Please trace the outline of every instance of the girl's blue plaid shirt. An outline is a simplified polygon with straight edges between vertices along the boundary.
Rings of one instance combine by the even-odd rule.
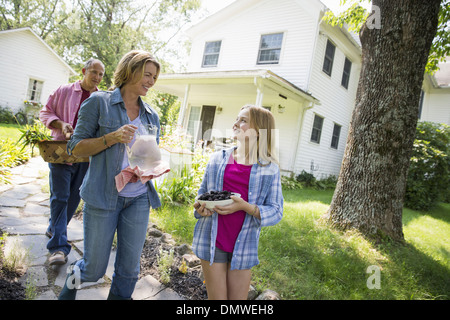
[[[271,163],[266,166],[255,164],[252,167],[249,182],[249,186],[248,203],[257,205],[260,211],[261,219],[256,218],[247,213],[242,228],[236,241],[231,262],[231,269],[249,269],[259,263],[258,256],[258,246],[261,227],[276,225],[282,219],[283,209],[283,200],[279,167],[276,163]],[[194,214],[198,220],[194,230],[194,236],[192,249],[199,258],[213,263],[218,224],[218,214],[214,212],[212,216],[206,217],[200,216],[195,209]],[[211,157],[206,168],[203,180],[200,188],[198,194],[213,190],[221,191],[223,187],[223,181],[225,168],[234,149],[235,148],[231,148],[214,153]]]

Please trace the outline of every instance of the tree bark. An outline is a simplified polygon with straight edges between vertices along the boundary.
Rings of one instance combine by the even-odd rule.
[[[365,24],[360,31],[362,47],[362,67],[358,87],[355,108],[353,112],[344,156],[336,189],[326,217],[333,226],[342,229],[355,228],[365,235],[377,238],[387,236],[396,240],[403,240],[402,221],[402,209],[410,158],[418,117],[419,102],[428,54],[437,29],[439,8],[441,0],[374,0],[372,5],[380,7],[381,27],[369,29]]]

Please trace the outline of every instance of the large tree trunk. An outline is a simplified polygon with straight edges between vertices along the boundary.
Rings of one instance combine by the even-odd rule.
[[[362,68],[358,88],[355,108],[353,113],[341,170],[332,202],[326,217],[332,225],[341,229],[355,228],[364,234],[373,237],[387,236],[397,240],[403,240],[402,223],[402,210],[411,150],[414,139],[418,116],[419,101],[426,63],[431,44],[437,29],[440,0],[374,0],[373,5],[379,7],[381,16],[381,28],[369,29],[366,24],[361,30],[360,35],[362,45]]]

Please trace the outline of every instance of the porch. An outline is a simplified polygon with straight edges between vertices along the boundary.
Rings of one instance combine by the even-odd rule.
[[[252,104],[269,109],[274,115],[276,126],[277,151],[281,170],[289,172],[293,171],[305,111],[320,103],[316,98],[269,70],[245,70],[243,71],[224,71],[166,74],[161,74],[155,86],[157,90],[177,96],[182,102],[178,124],[185,128],[188,134],[193,137],[193,144],[199,140],[212,141],[220,144],[232,136],[232,126],[241,107],[246,104]]]

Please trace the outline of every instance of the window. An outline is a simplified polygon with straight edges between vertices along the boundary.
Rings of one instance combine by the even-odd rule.
[[[40,102],[40,97],[42,92],[43,82],[44,81],[41,81],[33,79],[30,78],[29,81],[27,95],[27,100],[34,102]]]
[[[331,144],[331,148],[338,149],[339,139],[341,130],[341,126],[336,124],[334,124],[333,132],[332,137]]]
[[[215,41],[213,42],[207,42],[205,43],[205,47],[202,65],[202,67],[214,67],[218,65],[218,61],[221,47],[221,41]]]
[[[325,119],[317,115],[315,115],[314,120],[313,127],[311,135],[311,142],[320,143],[321,133],[323,125],[323,120]]]
[[[350,60],[346,58],[345,59],[344,68],[342,78],[341,85],[347,89],[348,89],[349,80],[350,76],[351,68],[352,64]]]
[[[323,73],[324,71],[327,75],[331,76],[333,63],[335,52],[336,47],[328,40],[327,39],[327,44],[326,48],[324,61],[323,66]]]
[[[262,35],[259,50],[257,64],[278,64],[279,62],[282,43],[283,37],[283,33],[277,33],[279,34],[274,34]]]
[[[196,133],[198,130],[200,115],[200,113],[201,107],[197,106],[192,106],[190,112],[189,118],[188,120],[187,133],[192,137],[192,141],[194,142],[198,141],[196,139]]]

